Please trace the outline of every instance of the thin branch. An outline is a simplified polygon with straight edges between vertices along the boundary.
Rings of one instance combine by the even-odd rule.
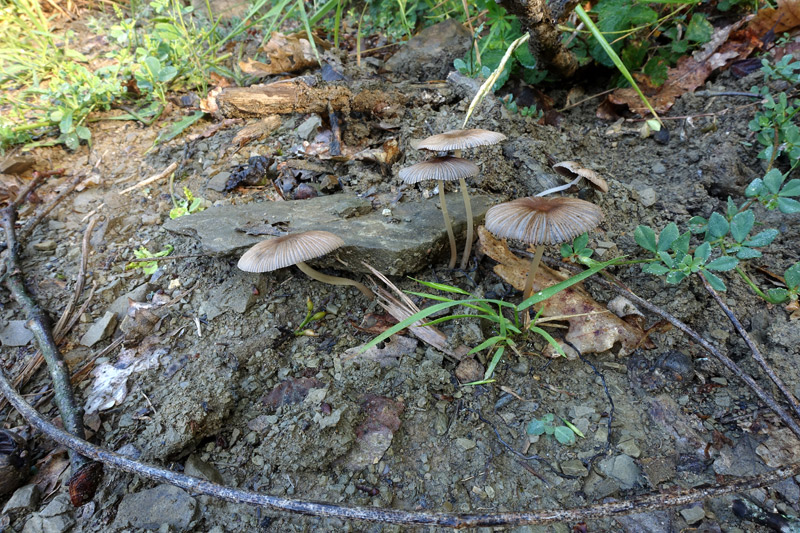
[[[141,181],[136,184],[125,189],[118,194],[123,195],[145,186],[160,180],[168,176],[174,172],[178,168],[179,162],[174,162],[160,172],[146,179]]]
[[[760,387],[751,376],[746,373],[733,361],[714,347],[703,337],[684,323],[664,310],[635,294],[631,291],[615,282],[611,282],[595,276],[594,281],[605,287],[610,288],[642,307],[660,316],[691,338],[717,359],[735,375],[747,384],[756,395],[763,402],[800,438],[800,427],[797,423],[775,400],[771,395]],[[554,260],[546,259],[547,263],[553,264],[557,267],[565,268],[573,272],[581,272],[581,268]]]
[[[85,231],[82,242],[82,249],[81,260],[73,294],[62,314],[60,319],[53,330],[53,334],[57,341],[66,333],[66,327],[71,317],[78,300],[82,294],[85,282],[85,276],[90,246],[90,241],[93,230],[98,220],[95,215],[89,222]]]
[[[768,363],[741,323],[721,298],[717,292],[713,289],[704,276],[698,275],[704,286],[727,316],[739,334],[751,350],[753,357],[758,363],[766,374],[775,384],[787,400],[798,417],[800,417],[800,404],[797,399]]]
[[[60,444],[112,467],[160,482],[167,482],[193,493],[211,496],[233,503],[245,503],[303,515],[408,525],[430,525],[457,528],[544,524],[568,521],[579,521],[659,510],[770,485],[800,474],[800,463],[776,469],[770,472],[749,478],[735,480],[715,487],[684,490],[676,492],[650,494],[642,497],[570,509],[553,509],[519,513],[463,514],[429,513],[367,507],[354,507],[277,497],[225,486],[158,467],[147,465],[99,447],[57,428],[42,418],[11,386],[4,372],[0,368],[0,391],[31,425]]]

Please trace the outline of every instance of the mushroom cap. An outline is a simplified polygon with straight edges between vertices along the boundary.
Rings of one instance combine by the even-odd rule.
[[[455,181],[461,178],[467,178],[478,174],[479,168],[476,164],[468,160],[455,157],[448,156],[433,158],[399,170],[399,176],[406,184],[414,184],[422,181],[431,180]]]
[[[546,244],[556,244],[570,240],[596,227],[603,218],[602,210],[595,204],[578,199],[566,197],[527,197],[492,206],[486,213],[485,228],[498,237],[519,240],[533,245]]]
[[[308,231],[278,237],[259,242],[245,252],[238,262],[238,268],[247,272],[267,272],[293,265],[322,256],[344,245],[344,241],[335,234],[324,231]]]
[[[580,176],[586,179],[593,188],[604,193],[608,192],[608,184],[601,176],[594,171],[583,167],[579,163],[572,161],[566,161],[554,164],[552,168],[560,175],[573,179]]]
[[[469,129],[465,130],[454,130],[432,136],[425,139],[418,145],[418,149],[423,149],[433,151],[444,151],[459,150],[488,145],[496,144],[506,139],[506,136],[501,133],[483,129]]]

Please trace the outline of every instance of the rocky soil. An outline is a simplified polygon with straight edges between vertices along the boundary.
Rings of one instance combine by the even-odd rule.
[[[90,173],[89,186],[65,200],[25,243],[23,269],[31,289],[51,315],[58,317],[74,289],[88,219],[99,217],[91,239],[87,285],[95,296],[62,347],[70,366],[80,368],[120,335],[126,343],[94,360],[94,373],[77,386],[93,442],[135,458],[222,483],[276,495],[342,504],[413,510],[480,513],[571,507],[753,475],[800,458],[800,445],[746,387],[677,331],[659,329],[651,336],[655,347],[621,358],[613,350],[588,356],[606,382],[612,406],[594,369],[580,360],[543,359],[541,340],[523,344],[523,358],[508,352],[495,370],[495,384],[460,386],[453,358],[413,338],[397,341],[390,355],[372,360],[347,352],[375,336],[365,330],[384,315],[382,309],[352,288],[323,285],[290,268],[267,274],[242,273],[235,264],[246,246],[278,231],[337,227],[348,246],[320,269],[364,279],[364,257],[406,291],[421,288],[405,275],[460,286],[476,295],[517,301],[520,296],[492,272],[493,261],[478,254],[466,271],[446,269],[446,239],[433,189],[403,186],[397,171],[425,157],[413,147],[427,135],[460,127],[469,99],[462,96],[442,105],[408,108],[389,123],[366,116],[345,117],[343,144],[354,149],[381,148],[389,138],[398,141],[399,158],[390,165],[366,159],[341,161],[308,156],[308,143],[329,143],[328,117],[284,115],[276,132],[240,148],[233,140],[243,121],[203,137],[213,121],[203,121],[178,139],[152,147],[159,132],[183,114],[180,107],[149,129],[131,122],[103,121],[92,124],[94,144],[72,153],[58,147],[33,150],[34,169]],[[750,98],[683,96],[670,113],[669,128],[668,143],[639,136],[639,121],[615,127],[594,117],[597,99],[564,111],[558,128],[510,113],[492,97],[482,104],[469,125],[504,132],[507,142],[466,154],[482,168],[472,185],[479,218],[493,202],[534,194],[558,181],[549,162],[575,160],[605,176],[611,187],[605,196],[586,189],[579,194],[603,207],[606,219],[589,241],[601,259],[641,253],[632,236],[637,225],[663,226],[722,209],[729,195],[741,203],[745,185],[764,172],[747,125],[755,111]],[[109,470],[94,501],[76,510],[67,503],[65,457],[6,407],[0,420],[28,437],[39,476],[3,499],[2,531],[46,532],[167,531],[398,531],[402,528],[293,516],[218,501]],[[633,291],[693,326],[768,388],[744,344],[696,280],[673,287],[633,266],[613,270]],[[800,328],[781,307],[764,304],[739,278],[729,277],[725,298],[789,386],[800,396]],[[734,517],[729,496],[667,511],[590,522],[588,531],[760,531],[760,526]],[[755,266],[779,273],[800,258],[800,217],[759,211],[759,220],[782,234],[747,270],[765,287],[770,282]],[[2,293],[0,335],[5,371],[15,375],[33,352],[16,303]],[[126,188],[162,170],[176,161],[175,191],[186,187],[207,201],[207,210],[170,221],[171,200],[167,178],[122,195]],[[565,447],[549,436],[529,437],[525,426],[548,412],[570,421],[586,436]],[[790,480],[746,495],[768,509],[798,515],[799,480]],[[440,326],[454,345],[476,346],[492,333],[490,326],[463,319]],[[182,259],[160,262],[152,276],[126,266],[140,245],[155,253],[170,245]],[[224,184],[254,156],[266,157],[267,179],[226,192]],[[737,79],[724,72],[706,87],[715,91],[748,90],[760,76]],[[293,335],[306,314],[308,301],[327,316],[307,326],[314,336]],[[23,390],[35,402],[50,383],[42,371]],[[454,187],[449,209],[463,232],[464,216]],[[575,524],[513,528],[513,531],[570,531]],[[602,303],[614,296],[588,280],[585,287]],[[43,189],[53,192],[71,178],[51,178]],[[404,62],[415,66],[437,58],[416,55]],[[550,95],[562,105],[567,93],[554,88]],[[39,410],[55,418],[53,405],[44,403]],[[603,90],[587,84],[587,95]]]

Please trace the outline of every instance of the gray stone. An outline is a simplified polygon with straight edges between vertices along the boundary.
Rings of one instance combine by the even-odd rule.
[[[757,475],[768,471],[769,469],[757,454],[756,449],[759,443],[749,435],[745,435],[736,443],[735,447],[726,446],[721,449],[719,455],[713,464],[713,469],[716,474],[738,477],[748,477]]]
[[[617,445],[618,449],[625,454],[634,458],[640,457],[641,453],[640,449],[633,438],[628,438]]]
[[[300,139],[310,141],[316,136],[317,130],[322,124],[321,118],[317,114],[313,114],[296,128],[296,134]]]
[[[70,529],[75,524],[75,520],[71,515],[66,514],[49,517],[42,517],[42,533],[64,533]]]
[[[561,463],[560,466],[561,470],[565,475],[578,476],[584,477],[588,475],[588,471],[583,462],[577,459],[572,460],[568,460]]]
[[[471,44],[471,36],[469,32],[464,26],[454,19],[449,19],[423,30],[409,41],[384,64],[386,69],[402,75],[406,78],[422,80],[444,79],[453,68],[453,61],[463,56]]]
[[[2,513],[4,515],[14,513],[28,512],[38,505],[39,499],[39,491],[36,485],[30,484],[22,487],[16,490],[3,508]]]
[[[224,192],[228,180],[231,175],[230,172],[225,171],[218,173],[210,179],[205,188],[211,189],[218,192]]]
[[[167,524],[177,531],[187,531],[194,518],[197,508],[197,501],[183,490],[177,487],[163,484],[157,487],[126,495],[119,504],[114,525],[117,529],[129,526],[145,529],[158,529],[163,524]]]
[[[67,494],[58,494],[39,514],[43,517],[51,517],[66,513],[74,509]]]
[[[467,438],[456,438],[456,444],[463,449],[461,450],[467,451],[473,449],[476,445],[475,441]]]
[[[148,283],[143,284],[138,286],[131,291],[116,298],[109,306],[108,310],[114,313],[118,319],[122,319],[126,316],[131,299],[136,302],[145,302],[147,294],[152,289]]]
[[[656,512],[632,514],[625,516],[618,516],[614,518],[624,527],[626,533],[639,533],[643,532],[654,533],[672,533],[677,530],[673,526],[671,515],[668,511],[654,511]]]
[[[40,241],[33,244],[33,248],[38,251],[51,251],[55,250],[56,246],[56,241],[49,239],[47,240]]]
[[[585,480],[583,490],[592,501],[598,500],[606,497],[616,492],[620,489],[619,483],[614,478],[605,478],[593,471],[591,471]]]
[[[263,276],[253,279],[252,275],[236,270],[222,284],[212,288],[208,297],[204,299],[199,308],[200,315],[205,315],[207,320],[212,320],[226,311],[231,310],[241,314],[246,312],[257,300],[259,293],[263,294],[266,284]]]
[[[91,347],[98,342],[106,338],[112,334],[117,324],[117,317],[115,313],[107,310],[103,317],[96,321],[87,331],[82,337],[80,343],[85,346]]]
[[[634,487],[639,483],[641,474],[638,466],[630,456],[622,454],[617,456],[605,459],[599,463],[599,467],[602,473],[616,480],[622,489],[626,490]]]
[[[639,203],[645,207],[649,207],[655,204],[656,200],[656,194],[655,190],[651,187],[644,187],[646,188],[639,189],[635,191],[635,196]]]
[[[202,461],[198,455],[192,454],[187,459],[184,466],[184,473],[191,476],[205,479],[214,483],[223,484],[224,480],[218,470],[212,465],[206,462]]]
[[[22,533],[43,533],[43,519],[39,514],[33,513],[26,522],[22,530]]]
[[[193,215],[165,221],[163,227],[172,232],[197,238],[206,251],[223,255],[236,253],[264,239],[236,230],[251,224],[288,222],[291,232],[325,229],[338,235],[345,241],[345,246],[313,263],[323,267],[329,266],[356,272],[367,272],[361,262],[365,261],[383,273],[389,275],[402,275],[429,266],[432,257],[442,257],[450,250],[437,197],[399,203],[392,208],[393,218],[385,217],[373,209],[370,201],[343,194],[335,194],[299,201],[267,202],[213,207]],[[447,194],[447,203],[458,241],[462,247],[466,224],[464,205],[460,193]],[[496,202],[488,196],[473,196],[471,204],[476,224],[482,221],[486,211]]]
[[[26,346],[33,338],[33,333],[25,327],[27,321],[23,320],[11,320],[5,328],[0,333],[0,342],[5,346]]]
[[[701,521],[705,518],[705,512],[703,508],[702,504],[695,504],[690,507],[681,510],[680,512],[682,516],[690,526]]]

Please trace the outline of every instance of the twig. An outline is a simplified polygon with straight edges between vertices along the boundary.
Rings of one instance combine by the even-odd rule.
[[[195,494],[209,495],[228,502],[250,504],[303,515],[409,525],[432,525],[457,528],[542,524],[569,521],[573,522],[663,509],[769,485],[800,474],[800,463],[776,469],[767,473],[708,488],[691,489],[670,493],[659,493],[614,502],[569,509],[554,509],[517,513],[477,514],[459,514],[429,513],[367,507],[353,507],[283,498],[225,486],[165,469],[147,465],[94,445],[56,427],[42,418],[11,386],[4,372],[0,368],[0,391],[30,424],[58,443],[91,458],[121,470],[161,482],[167,482]]]
[[[127,188],[120,192],[120,196],[131,192],[132,191],[148,185],[163,178],[168,176],[178,168],[178,162],[176,161],[171,164],[159,173],[154,175],[147,179],[143,180],[132,186]]]
[[[115,263],[126,262],[135,263],[139,263],[155,261],[164,261],[184,259],[206,257],[214,257],[216,254],[205,253],[200,254],[192,254],[163,256],[159,257],[135,258],[132,259],[128,258],[118,258],[111,262]]]
[[[741,323],[705,278],[701,274],[699,277],[707,291],[709,292],[719,306],[727,316],[739,334],[751,350],[753,357],[758,363],[766,374],[775,384],[787,400],[798,417],[800,417],[800,404],[790,390],[770,366]]]
[[[82,242],[82,252],[78,275],[77,275],[75,288],[72,296],[64,310],[60,319],[53,330],[53,335],[57,340],[66,333],[65,329],[71,317],[78,300],[82,294],[85,282],[85,276],[90,246],[90,241],[93,230],[98,220],[98,217],[93,217],[89,222],[85,231]]]
[[[40,209],[33,218],[27,221],[24,227],[20,230],[19,235],[20,241],[25,240],[29,237],[38,224],[67,196],[73,192],[76,188],[87,176],[83,173],[74,177],[68,186],[60,192],[51,202]],[[13,218],[16,218],[16,210]]]
[[[617,88],[612,88],[590,96],[584,98],[578,101],[568,105],[562,108],[557,110],[559,112],[563,112],[567,110],[578,106],[586,102],[604,95],[614,91]]]
[[[6,284],[13,297],[21,305],[28,320],[27,327],[33,332],[36,342],[46,361],[51,375],[56,403],[65,429],[79,438],[84,438],[83,411],[77,404],[71,387],[68,368],[56,345],[52,332],[49,318],[25,288],[19,264],[19,245],[16,234],[15,227],[17,212],[13,205],[0,211],[0,223],[5,230],[7,247],[5,260],[8,274]],[[85,468],[93,469],[92,463],[75,452],[70,452],[70,460],[73,476],[70,480],[70,492],[72,496],[73,483]],[[91,494],[85,493],[81,496],[91,498],[94,492],[90,490]],[[76,178],[73,182],[76,186],[80,180]],[[78,500],[73,499],[73,504]]]
[[[594,281],[605,287],[610,288],[642,307],[660,316],[691,338],[717,359],[735,375],[747,384],[754,393],[800,438],[800,427],[792,418],[775,400],[771,395],[760,387],[751,376],[747,374],[733,361],[714,347],[703,337],[687,325],[657,306],[638,296],[631,291],[614,282],[595,277]],[[552,260],[546,259],[546,262],[577,273],[582,270],[578,267]]]
[[[16,199],[14,201],[12,205],[17,208],[24,203],[27,197],[34,189],[38,187],[45,178],[52,175],[63,173],[62,169],[57,171],[45,172],[40,173],[35,171],[33,174],[33,178],[28,184],[24,190],[20,192]]]

